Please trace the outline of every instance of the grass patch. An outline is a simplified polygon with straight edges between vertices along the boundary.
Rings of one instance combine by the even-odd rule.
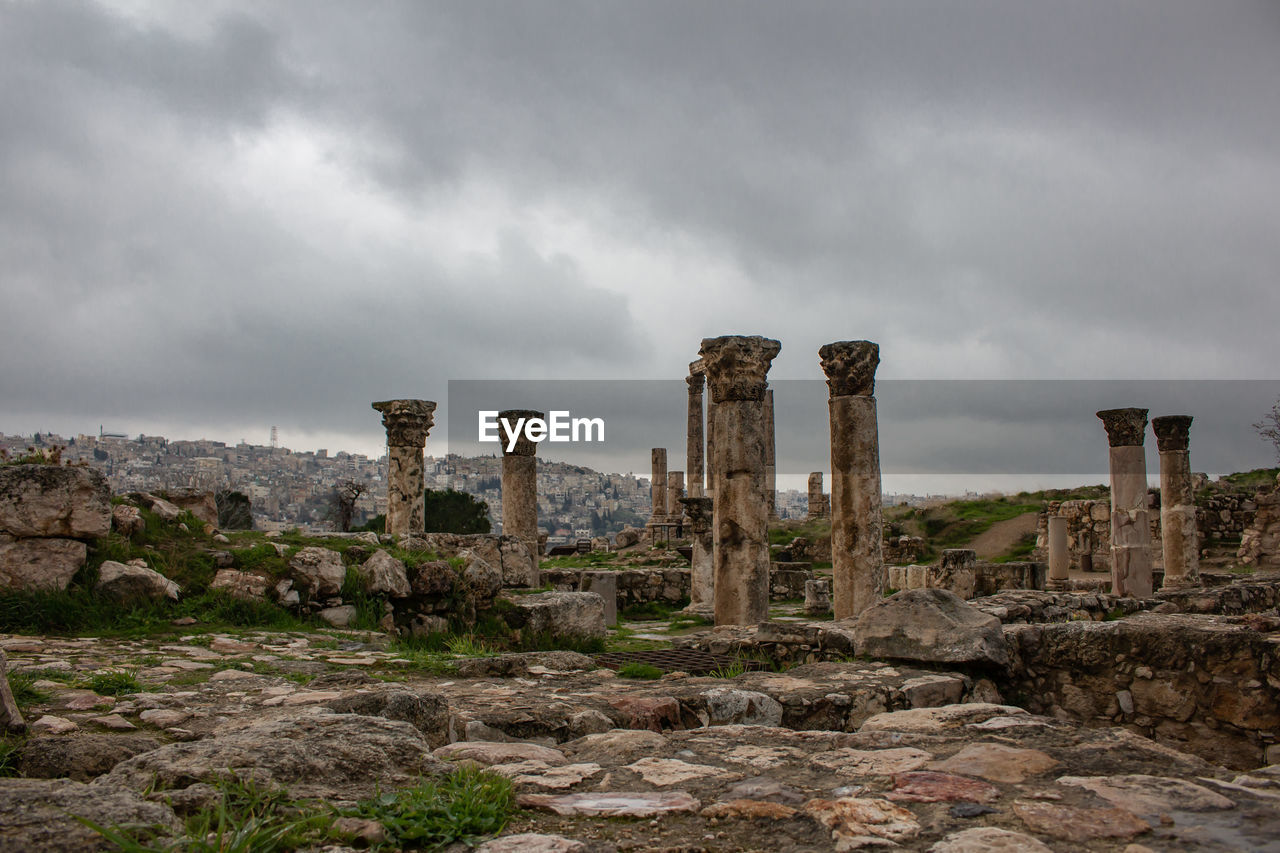
[[[96,674],[90,677],[85,685],[95,693],[101,695],[119,696],[144,691],[144,687],[137,679],[137,669],[119,670]]]
[[[676,604],[667,604],[654,601],[644,602],[630,605],[619,611],[619,616],[629,621],[656,621],[670,619],[675,612],[686,607],[689,601],[685,600]]]
[[[615,569],[620,570],[627,567],[617,563],[618,555],[611,552],[600,551],[583,554],[576,554],[543,559],[540,564],[542,569]]]
[[[174,841],[157,841],[155,829],[105,827],[85,818],[75,818],[101,835],[117,849],[126,853],[253,853],[271,853],[294,850],[306,846],[319,846],[327,838],[336,813],[323,803],[292,800],[284,789],[261,786],[248,779],[231,778],[211,782],[221,793],[218,803],[199,811],[186,820],[182,837]]]
[[[474,840],[501,832],[514,808],[515,798],[510,781],[492,772],[467,766],[457,769],[439,781],[423,781],[411,788],[379,795],[362,802],[349,814],[378,821],[386,829],[390,843],[406,849],[436,849],[458,842],[470,845]]]
[[[48,694],[34,686],[35,681],[39,680],[33,674],[24,672],[8,672],[9,685],[15,700],[20,709],[33,704],[46,701],[50,698]]]
[[[743,674],[747,671],[744,664],[736,662],[709,672],[710,677],[722,679],[732,679]]]
[[[445,646],[449,653],[461,657],[489,657],[498,654],[489,644],[470,635],[446,637]]]
[[[668,633],[674,633],[691,629],[696,628],[714,625],[714,621],[699,615],[690,613],[678,613],[672,616],[671,624],[667,630]]]
[[[638,662],[632,662],[624,665],[617,671],[618,677],[631,679],[648,680],[653,680],[660,679],[663,675],[663,671],[657,667],[652,665]]]
[[[1030,559],[1035,550],[1037,537],[1035,533],[1025,533],[1019,539],[1005,554],[995,558],[992,562],[1003,563],[1018,561],[1024,561]]]

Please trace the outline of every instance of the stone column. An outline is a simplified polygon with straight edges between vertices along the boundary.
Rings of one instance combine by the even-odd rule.
[[[820,518],[826,516],[825,496],[823,490],[823,472],[812,472],[808,479],[808,506],[807,517],[811,519]]]
[[[666,500],[666,513],[668,520],[672,523],[678,523],[683,511],[680,500],[684,495],[684,471],[670,471],[667,475]]]
[[[687,453],[688,493],[690,497],[701,497],[704,493],[704,455],[705,449],[704,426],[704,395],[705,375],[701,361],[690,363],[690,374],[686,379],[688,388],[687,441]]]
[[[874,396],[874,379],[879,360],[879,345],[868,341],[847,341],[824,345],[819,351],[822,367],[828,381],[832,472],[831,500],[834,615],[837,620],[853,617],[882,598],[887,585],[882,556],[881,478],[878,445],[877,405]]]
[[[711,459],[714,474],[713,531],[714,618],[716,625],[748,625],[767,620],[769,597],[769,558],[767,534],[768,513],[764,501],[764,450],[763,407],[769,366],[782,347],[778,341],[757,336],[726,336],[702,340],[700,353],[706,370],[714,411],[714,453]]]
[[[1048,568],[1047,589],[1060,591],[1066,589],[1069,576],[1070,556],[1068,533],[1068,519],[1063,516],[1056,515],[1048,517]]]
[[[1189,429],[1193,417],[1182,415],[1155,417],[1152,421],[1159,451],[1161,494],[1161,523],[1164,570],[1163,589],[1175,589],[1199,585],[1199,550],[1189,453]]]
[[[427,435],[434,422],[433,413],[437,405],[434,401],[399,399],[372,403],[372,408],[382,413],[382,421],[387,433],[388,461],[388,497],[385,532],[396,536],[424,532],[425,520],[423,452]]]
[[[665,520],[667,509],[666,489],[667,485],[667,452],[665,448],[652,448],[651,453],[651,496],[652,508],[650,525],[659,524]]]
[[[714,490],[716,479],[715,467],[716,451],[716,403],[709,394],[706,400],[706,450],[705,467],[706,483],[704,487],[704,496],[715,498]]]
[[[507,410],[499,412],[499,434],[503,450],[502,483],[503,534],[517,537],[527,544],[531,557],[531,571],[527,579],[531,586],[536,586],[539,578],[540,555],[538,526],[536,442],[529,440],[522,429],[512,450],[508,451],[510,437],[501,422],[505,420],[514,426],[519,419],[544,418],[543,413],[529,410]]]
[[[1108,434],[1111,492],[1112,592],[1117,595],[1145,598],[1151,595],[1153,585],[1145,458],[1143,446],[1148,411],[1140,408],[1123,408],[1096,412]]]
[[[763,405],[763,415],[765,435],[765,466],[764,473],[765,481],[764,485],[766,506],[769,520],[774,520],[778,518],[776,510],[776,455],[775,432],[774,390],[766,390]]]
[[[708,616],[713,616],[714,607],[713,540],[711,524],[713,520],[712,499],[707,497],[688,497],[679,499],[689,520],[692,543],[690,605],[686,610]]]

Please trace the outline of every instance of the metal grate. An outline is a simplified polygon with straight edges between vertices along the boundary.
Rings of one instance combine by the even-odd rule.
[[[762,671],[767,668],[761,661],[716,654],[694,649],[672,649],[628,652],[603,653],[593,657],[600,666],[616,671],[629,663],[641,663],[650,665],[667,672],[681,671],[694,675],[705,675],[717,670],[738,666],[747,671]]]

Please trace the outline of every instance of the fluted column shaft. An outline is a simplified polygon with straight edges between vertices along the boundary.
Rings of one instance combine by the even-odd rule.
[[[705,376],[700,362],[693,362],[690,366],[690,374],[686,379],[688,387],[687,434],[686,456],[688,481],[687,486],[689,497],[701,497],[704,493],[704,463],[705,445],[704,422],[704,396]]]
[[[665,448],[652,448],[651,453],[651,502],[652,506],[650,523],[663,523],[667,512],[667,452]]]

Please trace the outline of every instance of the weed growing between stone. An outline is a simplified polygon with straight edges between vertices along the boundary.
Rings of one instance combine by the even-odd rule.
[[[663,671],[657,667],[647,664],[637,662],[634,662],[623,665],[618,671],[618,676],[622,678],[646,680],[654,680],[659,679],[663,676]]]
[[[479,838],[501,832],[514,808],[515,800],[511,782],[505,778],[489,771],[467,766],[455,770],[440,781],[421,781],[416,787],[381,794],[360,803],[351,815],[378,821],[387,831],[389,843],[408,849],[432,849],[456,842],[469,843]]]
[[[100,695],[106,695],[117,696],[142,692],[146,688],[137,680],[137,669],[131,669],[99,673],[90,677],[87,684],[88,688]]]

